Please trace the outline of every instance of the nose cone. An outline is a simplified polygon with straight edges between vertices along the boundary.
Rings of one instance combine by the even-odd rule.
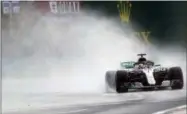
[[[143,69],[144,74],[145,73],[149,84],[155,84],[156,82],[153,75],[153,69],[150,69],[146,68],[148,69]]]

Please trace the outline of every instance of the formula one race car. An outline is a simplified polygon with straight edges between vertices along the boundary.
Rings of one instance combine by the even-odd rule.
[[[138,54],[140,57],[137,62],[132,61],[126,62],[121,62],[121,67],[122,69],[115,71],[107,71],[105,77],[107,89],[112,89],[119,93],[126,92],[128,92],[129,89],[146,88],[158,89],[164,86],[163,85],[162,83],[165,81],[169,81],[169,84],[165,87],[171,87],[171,89],[182,89],[184,84],[183,80],[183,76],[182,69],[179,67],[174,67],[166,68],[168,67],[163,67],[160,65],[155,65],[153,61],[147,60],[144,56],[147,54]]]

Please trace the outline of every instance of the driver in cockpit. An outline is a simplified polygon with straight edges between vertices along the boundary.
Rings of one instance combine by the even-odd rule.
[[[139,58],[137,62],[134,64],[135,68],[141,69],[145,67],[145,62],[146,64],[147,59],[143,57],[142,57],[140,58]]]
[[[143,64],[148,60],[146,58],[142,57],[140,59],[139,57],[137,64]]]

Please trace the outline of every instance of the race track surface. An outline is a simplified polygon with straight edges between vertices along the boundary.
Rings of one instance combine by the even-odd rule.
[[[79,95],[78,96],[76,100],[76,95],[70,95],[66,96],[66,102],[60,101],[62,105],[51,106],[40,108],[36,108],[24,110],[19,110],[12,112],[6,112],[2,114],[151,114],[158,111],[167,109],[175,107],[186,104],[186,91],[184,90],[178,90],[172,91],[168,90],[164,91],[158,91],[140,92],[136,92],[121,94],[120,95],[116,94],[95,95]],[[58,97],[65,97],[64,95],[58,95]],[[75,102],[71,104],[70,103],[70,99],[75,101],[71,101],[71,102]],[[67,100],[68,96],[70,98],[69,101]],[[82,100],[82,103],[80,102],[77,101]],[[50,103],[48,102],[46,101],[46,103]]]

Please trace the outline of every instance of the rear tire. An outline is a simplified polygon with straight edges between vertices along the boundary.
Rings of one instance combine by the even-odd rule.
[[[115,80],[116,82],[116,91],[117,93],[121,93],[128,92],[128,87],[129,83],[128,76],[126,71],[117,71]]]
[[[170,80],[170,84],[172,89],[182,89],[184,85],[183,76],[182,69],[179,67],[173,67],[169,69],[169,73],[168,73]]]
[[[108,93],[114,92],[116,87],[115,81],[116,71],[107,71],[105,75],[105,91]]]

